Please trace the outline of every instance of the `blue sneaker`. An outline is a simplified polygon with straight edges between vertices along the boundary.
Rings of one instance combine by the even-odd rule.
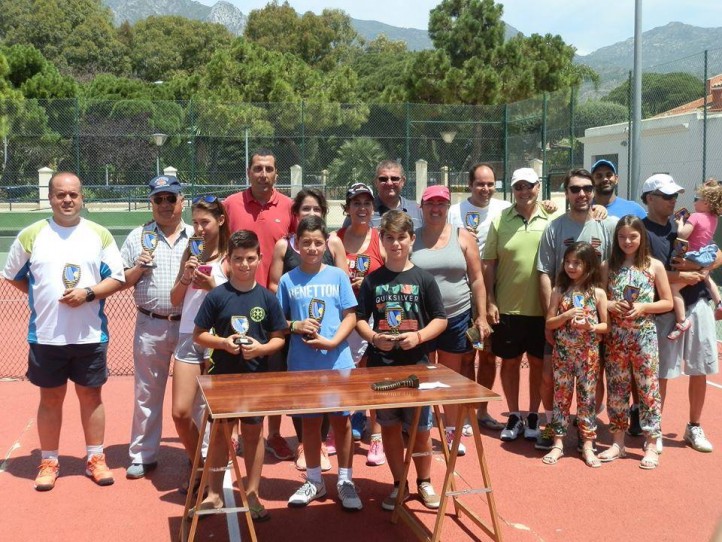
[[[362,437],[365,429],[367,416],[364,411],[357,411],[351,416],[352,436],[354,441],[359,441]]]

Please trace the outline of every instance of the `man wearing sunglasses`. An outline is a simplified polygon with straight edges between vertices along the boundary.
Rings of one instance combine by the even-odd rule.
[[[594,183],[592,174],[587,170],[580,168],[569,171],[562,182],[569,209],[550,223],[541,239],[537,268],[540,273],[540,285],[543,309],[546,314],[554,285],[559,272],[563,266],[563,256],[569,245],[581,241],[588,242],[594,247],[602,262],[608,260],[614,241],[614,231],[618,218],[610,216],[600,220],[596,219],[592,211],[592,203],[594,195]],[[545,409],[550,413],[553,403],[553,379],[551,363],[551,351],[552,338],[551,333],[547,333],[541,393]],[[536,449],[550,449],[553,443],[550,425],[547,430],[540,435],[536,445]],[[602,404],[604,388],[600,377],[597,392],[597,409]]]
[[[128,235],[121,249],[125,270],[126,287],[134,286],[134,298],[137,309],[134,343],[134,363],[135,397],[129,452],[131,463],[126,472],[126,477],[130,479],[140,479],[156,467],[162,431],[162,409],[171,358],[178,341],[181,306],[173,305],[170,299],[170,292],[180,267],[181,258],[187,246],[188,238],[193,235],[193,227],[182,221],[183,197],[178,179],[173,176],[162,175],[152,179],[148,184],[153,220],[147,224],[136,228]],[[145,231],[154,232],[157,237],[157,247],[151,252],[143,248],[141,238]]]
[[[382,216],[389,210],[402,210],[411,217],[415,228],[421,227],[423,223],[422,213],[419,206],[415,201],[407,199],[401,195],[406,179],[403,166],[399,162],[392,160],[384,160],[377,164],[375,176],[376,197],[374,199],[374,213],[371,219],[371,227],[379,228]],[[346,217],[342,226],[345,229],[351,225],[350,218]]]
[[[646,218],[647,214],[644,208],[636,202],[624,199],[615,194],[618,183],[618,177],[615,165],[611,161],[604,159],[600,159],[593,164],[591,169],[594,185],[594,204],[602,205],[606,208],[609,216],[620,218],[626,215],[631,214],[641,218]]]
[[[677,236],[677,224],[673,217],[678,197],[685,190],[668,174],[654,174],[643,183],[641,199],[647,205],[648,215],[643,221],[648,233],[652,256],[665,264],[670,282],[688,284],[681,292],[685,302],[686,316],[692,323],[691,332],[684,333],[679,340],[673,341],[666,338],[675,321],[674,311],[656,316],[656,322],[659,347],[659,383],[663,406],[669,379],[677,378],[683,372],[688,375],[689,421],[685,429],[684,441],[694,449],[701,452],[711,452],[714,448],[707,438],[700,424],[705,399],[707,376],[718,373],[718,358],[715,323],[713,310],[709,303],[710,297],[704,282],[705,273],[722,265],[722,255],[718,250],[717,259],[710,268],[704,269],[698,265],[682,258],[672,258],[673,249]],[[657,452],[662,453],[661,437],[657,442]]]
[[[500,376],[505,397],[510,415],[500,434],[501,441],[515,441],[521,434],[533,441],[538,433],[538,410],[541,399],[539,395],[544,347],[544,314],[540,304],[538,272],[536,268],[537,253],[542,234],[552,217],[538,201],[540,190],[540,179],[532,168],[522,168],[514,171],[511,180],[515,203],[492,220],[486,240],[483,256],[483,271],[487,296],[487,316],[494,332],[491,336],[491,348],[494,355],[502,358]],[[526,426],[519,407],[520,369],[522,357],[526,353],[529,364],[529,377],[530,385],[529,414]]]

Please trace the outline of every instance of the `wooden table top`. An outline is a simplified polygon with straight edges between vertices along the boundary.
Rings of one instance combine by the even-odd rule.
[[[466,378],[442,365],[414,365],[399,367],[363,368],[339,371],[334,370],[198,376],[198,381],[212,417],[221,418],[361,410],[380,408],[409,407],[439,404],[459,404],[478,403],[502,399],[499,395]],[[426,390],[403,388],[391,391],[379,392],[371,390],[371,384],[379,381],[404,379],[413,374],[417,375],[420,382],[441,382],[451,387]]]

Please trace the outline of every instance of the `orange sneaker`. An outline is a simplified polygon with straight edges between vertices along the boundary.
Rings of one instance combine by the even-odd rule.
[[[57,459],[43,459],[39,467],[39,472],[35,480],[35,489],[39,491],[48,491],[53,489],[57,478],[59,474],[59,463]]]
[[[105,460],[105,454],[94,454],[88,461],[86,465],[86,475],[92,478],[94,482],[101,486],[106,486],[114,484],[114,478],[112,472],[108,467]]]

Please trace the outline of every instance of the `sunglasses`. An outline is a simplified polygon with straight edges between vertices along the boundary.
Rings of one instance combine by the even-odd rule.
[[[194,205],[202,201],[209,204],[214,203],[219,199],[215,196],[211,195],[208,195],[204,196],[199,196],[195,198],[192,200],[192,204]]]
[[[661,198],[666,201],[676,200],[677,199],[679,194],[678,193],[670,194],[664,194],[660,192],[653,192],[652,194]]]
[[[531,190],[535,187],[537,183],[532,183],[519,182],[513,185],[513,189],[516,191],[527,190]]]
[[[380,183],[386,183],[390,182],[393,183],[397,183],[401,180],[401,176],[379,176],[377,178]]]
[[[585,185],[581,186],[575,185],[577,186],[569,186],[568,189],[572,194],[579,194],[582,190],[586,194],[590,194],[592,193],[594,189],[593,185]]]
[[[178,200],[178,196],[174,194],[168,195],[156,195],[151,198],[156,205],[160,205],[166,202],[171,204],[175,204]]]

